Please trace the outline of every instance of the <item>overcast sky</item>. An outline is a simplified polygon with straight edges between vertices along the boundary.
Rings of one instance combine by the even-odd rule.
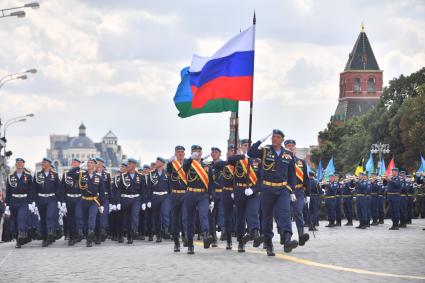
[[[80,122],[86,123],[88,136],[97,143],[110,129],[117,135],[125,153],[146,163],[158,156],[170,157],[176,144],[182,144],[188,148],[193,142],[208,149],[212,146],[225,148],[228,135],[229,113],[199,115],[184,119],[179,118],[172,99],[180,79],[179,73],[182,68],[189,65],[193,53],[209,57],[227,40],[252,24],[253,9],[257,15],[253,131],[253,140],[257,140],[275,128],[281,128],[288,138],[296,139],[299,147],[317,144],[317,133],[325,127],[337,105],[339,74],[343,69],[360,30],[362,20],[379,65],[384,72],[384,85],[392,78],[418,70],[425,63],[425,4],[424,0],[368,1],[364,0],[336,1],[258,1],[249,0],[239,1],[210,1],[76,0],[40,0],[40,10],[28,10],[25,18],[0,18],[0,76],[36,67],[39,73],[29,76],[29,80],[9,82],[0,91],[0,117],[5,120],[16,115],[35,113],[35,117],[27,122],[13,125],[7,130],[8,148],[17,156],[25,157],[30,168],[46,154],[50,134],[64,134],[77,135]],[[241,137],[247,137],[248,121],[248,103],[241,103]],[[0,8],[19,6],[29,1],[1,0]]]

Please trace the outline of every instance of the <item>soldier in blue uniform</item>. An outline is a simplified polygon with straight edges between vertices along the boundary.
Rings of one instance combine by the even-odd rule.
[[[77,212],[80,213],[77,217],[82,219],[84,223],[79,223],[77,229],[81,229],[83,226],[86,231],[86,246],[91,248],[96,239],[95,231],[96,225],[96,219],[98,212],[103,213],[104,209],[103,204],[105,198],[104,183],[103,178],[96,173],[95,169],[96,163],[96,159],[89,159],[87,162],[87,170],[80,169],[78,175],[78,185],[81,191],[82,196],[81,205],[81,209]]]
[[[360,176],[360,180],[357,182],[355,192],[356,190],[356,202],[358,217],[360,223],[358,224],[360,225],[355,228],[362,229],[366,229],[368,226],[368,203],[367,198],[369,190],[370,190],[371,184],[368,180],[367,173],[361,171]]]
[[[158,157],[156,161],[155,170],[150,173],[148,179],[148,185],[147,202],[152,204],[152,211],[155,229],[156,242],[162,242],[162,238],[169,239],[170,237],[168,230],[170,221],[169,216],[170,208],[169,201],[170,183],[164,167],[166,161],[162,158]]]
[[[118,203],[123,211],[122,215],[123,229],[127,236],[127,243],[132,244],[134,239],[137,237],[139,224],[139,213],[142,207],[142,203],[145,203],[147,191],[146,186],[146,182],[143,176],[136,171],[137,161],[133,158],[128,158],[127,172],[121,175],[121,179],[119,185],[120,194],[118,199]]]
[[[335,219],[336,221],[335,226],[341,226],[342,216],[342,193],[344,185],[344,184],[341,179],[341,182],[340,180],[340,176],[336,175],[335,177],[335,181],[339,184],[338,185],[335,197]]]
[[[68,245],[72,246],[83,239],[83,231],[77,229],[77,223],[82,221],[81,219],[77,219],[77,212],[76,214],[77,207],[81,207],[81,192],[78,186],[78,176],[80,168],[81,161],[75,157],[71,163],[71,168],[68,172],[64,173],[61,182],[62,189],[64,193],[64,200],[66,204],[67,214],[68,238]]]
[[[319,220],[319,216],[320,202],[321,202],[320,198],[323,194],[322,188],[321,187],[318,181],[315,177],[315,176],[314,172],[309,172],[310,196],[309,208],[310,220],[309,227],[309,231],[317,231],[317,228],[314,226],[318,226]]]
[[[347,176],[342,190],[342,197],[344,214],[348,222],[344,225],[346,226],[353,226],[353,192],[355,188],[355,183],[352,177],[351,176]]]
[[[224,228],[224,222],[222,196],[223,189],[220,181],[221,171],[220,169],[216,168],[215,164],[222,161],[220,158],[221,156],[221,150],[217,147],[211,147],[211,153],[212,161],[210,165],[212,180],[213,189],[215,193],[214,196],[214,208],[211,212],[209,218],[210,232],[213,238],[212,247],[217,247],[217,231],[221,232]]]
[[[99,243],[106,240],[109,230],[109,215],[112,208],[111,199],[112,199],[111,184],[112,186],[111,174],[105,171],[105,160],[100,157],[96,157],[96,173],[101,176],[104,182],[105,197],[103,205],[104,209],[103,213],[99,213],[97,218],[96,233],[96,244],[101,244]]]
[[[264,241],[260,234],[259,211],[260,200],[259,195],[259,191],[260,187],[257,183],[260,169],[257,162],[255,167],[253,158],[248,158],[246,156],[249,146],[249,140],[245,139],[241,139],[241,148],[242,154],[229,156],[228,159],[229,164],[234,167],[234,200],[237,218],[236,221],[236,234],[238,242],[238,252],[245,252],[245,244],[252,239],[254,247],[258,247]],[[249,234],[245,236],[245,223],[249,224],[248,225]],[[248,182],[248,171],[249,169],[249,185]],[[250,168],[248,169],[248,163]]]
[[[378,180],[377,175],[376,173],[372,173],[371,176],[372,176],[371,181],[371,189],[370,198],[371,204],[371,213],[372,221],[371,226],[375,226],[379,224],[379,212],[380,208],[379,207],[381,204],[379,195],[382,189],[383,184],[382,182]]]
[[[212,177],[210,172],[208,172],[209,168],[202,160],[202,148],[196,144],[191,147],[191,157],[184,162],[183,167],[187,177],[188,182],[187,185],[187,190],[184,204],[187,215],[187,228],[188,250],[188,254],[194,254],[193,236],[194,232],[193,230],[196,208],[198,212],[204,246],[205,249],[209,248],[212,242],[212,238],[209,233],[208,210],[212,210],[214,207],[214,195],[212,183]]]
[[[42,170],[35,173],[32,191],[33,197],[32,197],[35,201],[40,215],[41,233],[43,239],[42,246],[46,247],[55,241],[56,235],[56,230],[59,210],[65,211],[66,205],[63,198],[63,190],[61,189],[59,176],[51,167],[52,160],[46,156],[42,161]]]
[[[169,176],[171,185],[171,200],[172,222],[172,233],[174,244],[174,252],[180,252],[180,232],[182,232],[183,243],[187,242],[185,236],[185,232],[186,228],[181,228],[186,226],[186,219],[183,218],[184,203],[187,186],[187,177],[185,172],[183,168],[183,164],[185,159],[185,148],[179,144],[175,149],[174,155],[168,160],[167,167],[167,172]]]
[[[408,191],[409,183],[406,179],[406,175],[405,171],[401,171],[400,174],[401,187],[400,196],[400,223],[399,228],[405,228],[407,227],[408,215]]]
[[[15,163],[16,170],[8,176],[6,190],[5,207],[5,215],[10,215],[15,228],[16,248],[21,248],[28,240],[27,227],[27,219],[29,212],[29,208],[30,208],[35,206],[31,199],[31,195],[32,176],[24,171],[25,161],[21,158],[16,158]]]
[[[299,245],[303,247],[309,239],[309,234],[304,232],[304,219],[303,214],[304,204],[310,202],[310,184],[307,169],[307,165],[305,161],[301,159],[296,156],[296,144],[295,140],[285,140],[284,144],[286,149],[290,151],[294,154],[294,159],[296,171],[297,182],[295,187],[295,191],[296,201],[292,203],[292,209],[297,228],[299,239]]]
[[[392,227],[388,228],[391,230],[399,230],[400,212],[400,196],[402,183],[398,174],[399,173],[398,168],[393,168],[391,171],[391,175],[386,177],[387,187],[387,199],[389,203],[389,208],[391,213]]]
[[[407,224],[412,224],[413,213],[415,198],[415,186],[413,178],[411,175],[409,175],[407,176],[408,180],[408,186],[407,190],[408,200],[408,205],[407,207],[408,211],[407,220]]]
[[[122,208],[120,202],[120,198],[121,194],[119,186],[120,182],[121,184],[122,175],[127,172],[127,161],[123,161],[120,165],[119,171],[117,175],[113,179],[112,192],[112,196],[111,201],[112,201],[111,224],[112,240],[117,240],[119,244],[124,242],[123,235],[123,223]]]
[[[328,221],[330,222],[325,227],[331,228],[336,226],[335,222],[336,220],[336,194],[339,187],[339,183],[335,181],[335,176],[336,175],[332,174],[329,177],[329,183],[323,185],[322,189],[323,188],[325,192],[325,197],[324,195]]]
[[[385,197],[386,185],[383,181],[381,177],[378,177],[378,183],[380,184],[378,194],[378,214],[379,224],[384,224],[385,213],[384,211]]]
[[[280,238],[280,242],[284,247],[284,252],[290,252],[299,245],[296,240],[291,240],[292,233],[291,212],[291,202],[296,200],[294,192],[296,182],[294,156],[290,151],[285,150],[282,146],[284,139],[284,133],[280,130],[273,130],[272,134],[267,135],[266,137],[254,143],[248,151],[248,155],[253,158],[261,158],[262,170],[262,182],[261,203],[263,232],[268,256],[275,256],[272,242],[273,234],[273,214],[276,208]],[[272,145],[261,148],[258,147],[272,135]]]

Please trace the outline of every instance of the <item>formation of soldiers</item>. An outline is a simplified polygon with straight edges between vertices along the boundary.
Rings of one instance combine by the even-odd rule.
[[[203,242],[204,248],[216,247],[218,242],[217,232],[221,232],[220,240],[225,241],[227,250],[232,250],[232,238],[236,237],[238,243],[237,252],[244,252],[246,243],[252,241],[254,248],[263,244],[268,256],[274,256],[273,239],[273,222],[276,222],[281,244],[287,254],[299,246],[304,246],[311,236],[303,230],[318,231],[320,202],[325,200],[329,222],[328,227],[340,226],[343,213],[347,220],[347,226],[352,226],[354,197],[361,229],[374,225],[382,224],[384,220],[384,197],[389,201],[394,230],[411,223],[412,193],[416,184],[423,185],[424,177],[420,176],[414,181],[393,169],[393,175],[382,179],[373,175],[370,181],[364,173],[358,180],[350,176],[340,182],[337,176],[331,176],[329,182],[318,182],[312,173],[308,173],[306,162],[296,156],[296,141],[284,139],[284,133],[277,129],[251,146],[248,139],[240,140],[240,150],[236,150],[234,144],[228,147],[225,160],[221,159],[222,151],[216,147],[211,148],[211,153],[203,158],[201,146],[192,145],[190,155],[187,159],[184,146],[176,146],[172,157],[167,160],[158,157],[155,163],[138,168],[136,159],[130,158],[122,163],[118,173],[113,176],[105,171],[104,160],[100,158],[90,159],[83,163],[77,159],[72,160],[71,169],[60,177],[52,168],[52,160],[44,157],[41,170],[32,176],[25,168],[25,161],[21,158],[16,159],[16,171],[8,176],[6,194],[6,215],[10,216],[18,248],[34,239],[42,239],[42,247],[47,247],[64,235],[71,247],[84,239],[88,248],[109,238],[120,243],[132,244],[134,240],[144,240],[148,236],[148,241],[170,239],[174,240],[174,252],[180,252],[181,240],[189,255],[194,253],[194,234]],[[292,218],[296,224],[298,240],[293,239]],[[260,146],[271,136],[271,145]],[[212,162],[206,161],[211,156]]]

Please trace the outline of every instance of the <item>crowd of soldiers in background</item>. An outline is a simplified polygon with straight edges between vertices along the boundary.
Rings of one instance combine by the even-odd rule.
[[[389,216],[392,221],[391,230],[397,230],[411,223],[414,217],[425,217],[424,175],[408,176],[394,168],[391,176],[380,177],[372,174],[370,178],[363,172],[359,177],[349,176],[342,178],[333,174],[326,182],[319,182],[312,171],[308,173],[305,161],[296,157],[296,144],[294,140],[286,140],[283,148],[284,134],[278,129],[251,146],[249,140],[241,140],[240,149],[236,151],[234,146],[227,147],[226,160],[221,159],[222,151],[216,147],[211,148],[211,153],[202,157],[202,148],[197,145],[191,146],[191,158],[185,158],[185,147],[176,145],[174,155],[167,160],[159,157],[153,163],[139,167],[136,159],[130,158],[121,164],[119,171],[112,174],[107,172],[102,158],[91,159],[83,163],[77,159],[72,160],[72,169],[60,176],[52,167],[52,160],[46,157],[42,162],[42,170],[32,175],[25,167],[25,161],[21,158],[16,159],[16,171],[8,176],[5,201],[0,194],[0,216],[4,215],[2,241],[16,240],[16,249],[33,240],[41,240],[43,248],[64,237],[70,247],[85,239],[87,247],[100,244],[108,239],[122,243],[132,244],[134,240],[162,242],[164,238],[174,240],[174,252],[180,251],[180,237],[189,254],[194,254],[193,234],[198,234],[198,240],[203,240],[204,248],[216,247],[219,240],[225,241],[227,250],[232,250],[232,238],[236,237],[238,244],[238,252],[243,252],[247,243],[253,240],[253,247],[259,247],[262,243],[269,256],[274,256],[272,240],[274,219],[285,252],[290,252],[298,246],[304,246],[309,239],[309,234],[304,232],[304,226],[314,233],[319,225],[319,220],[325,217],[323,209],[329,222],[326,227],[341,227],[343,218],[347,220],[346,226],[353,226],[353,219],[360,220],[357,228],[362,229],[381,224]],[[298,241],[291,240],[293,220],[297,223]],[[272,135],[272,145],[259,148],[259,146]],[[207,161],[211,155],[212,161]]]

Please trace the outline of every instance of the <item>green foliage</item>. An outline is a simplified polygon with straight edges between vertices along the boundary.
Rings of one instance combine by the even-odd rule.
[[[312,160],[316,165],[321,158],[324,167],[333,155],[337,173],[353,173],[359,162],[363,158],[367,160],[371,144],[380,142],[390,144],[391,154],[386,157],[386,164],[394,154],[396,165],[413,173],[418,167],[420,153],[425,154],[425,67],[420,70],[408,76],[403,75],[390,81],[388,86],[384,88],[380,103],[377,107],[360,117],[355,117],[343,123],[332,121],[328,124],[327,128],[319,133],[320,147],[312,152]]]

